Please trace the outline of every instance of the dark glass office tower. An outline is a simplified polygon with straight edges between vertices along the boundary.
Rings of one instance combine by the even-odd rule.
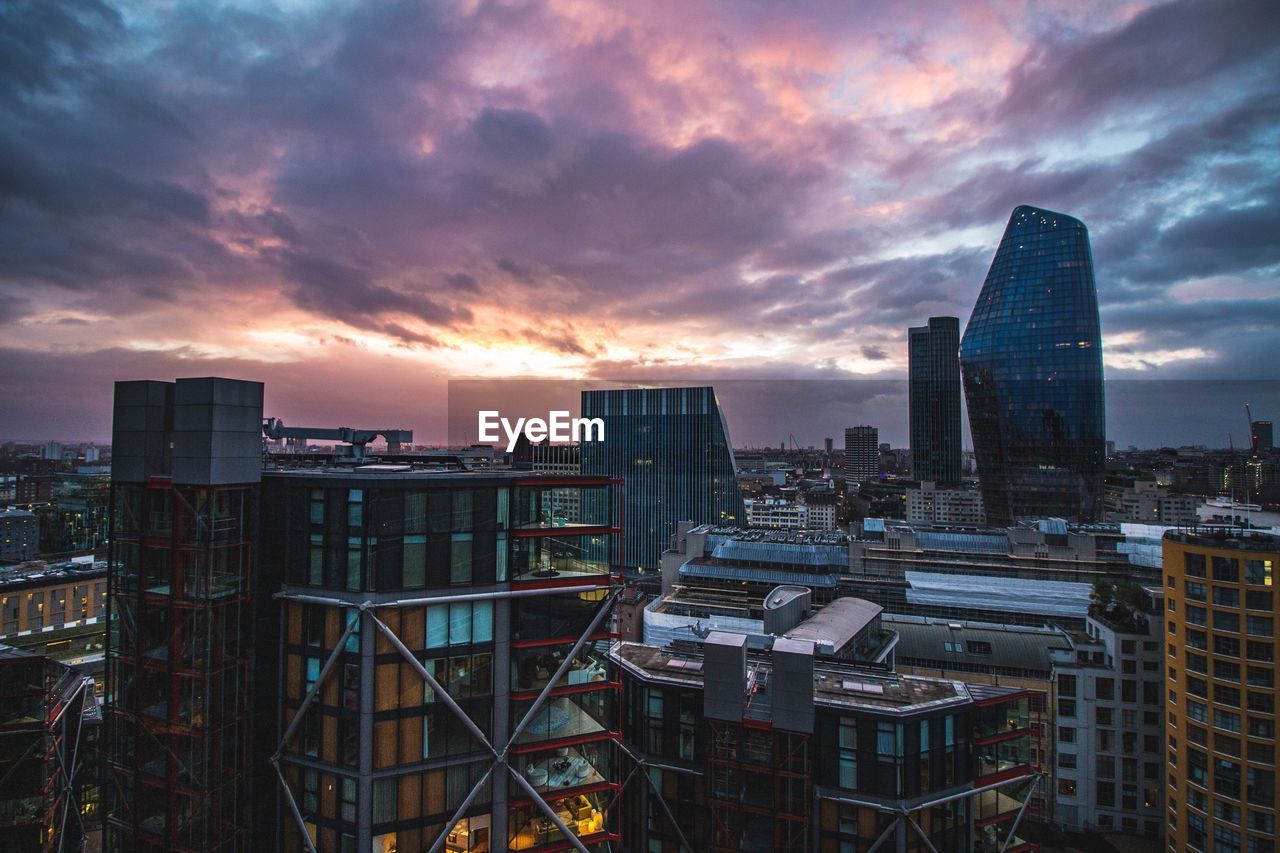
[[[961,479],[961,388],[959,356],[959,320],[953,317],[933,317],[928,320],[928,326],[909,328],[909,389],[910,443],[913,476],[919,480],[949,486],[958,484]]]
[[[1058,517],[1086,521],[1096,518],[1101,494],[1105,461],[1105,421],[1101,341],[1096,292],[1087,230],[1081,221],[1065,215],[1021,205],[1014,210],[969,321],[960,347],[965,393],[985,510],[991,524],[1006,524],[1019,517]]]
[[[738,523],[745,517],[728,430],[712,387],[587,390],[582,393],[582,417],[604,419],[605,441],[582,442],[581,468],[583,475],[619,478],[623,481],[623,532],[610,561],[630,573],[657,571],[660,556],[681,520],[699,523]]]

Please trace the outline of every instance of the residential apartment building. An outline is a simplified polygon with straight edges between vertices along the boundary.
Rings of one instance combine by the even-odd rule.
[[[1160,588],[1140,589],[1131,590],[1134,599],[1091,608],[1083,633],[1072,633],[1069,647],[1053,651],[1056,710],[1056,822],[1071,830],[1133,833],[1155,838],[1163,834],[1164,769],[1163,764],[1163,603]]]
[[[1164,542],[1165,593],[1167,601],[1167,663],[1169,674],[1166,693],[1168,798],[1167,807],[1168,846],[1171,851],[1274,851],[1277,841],[1276,820],[1280,802],[1276,786],[1276,571],[1280,558],[1280,537],[1250,531],[1169,531]]]
[[[864,425],[846,428],[845,433],[844,471],[846,481],[851,484],[871,484],[879,481],[880,469],[880,450],[877,427]]]
[[[925,481],[917,488],[908,488],[906,492],[906,522],[916,524],[962,525],[984,525],[985,521],[980,490],[957,488],[938,488],[934,482]]]
[[[821,657],[810,640],[777,637],[768,649],[749,650],[746,635],[713,631],[701,642],[660,647],[633,643],[617,643],[609,654],[622,679],[623,752],[640,767],[631,792],[622,802],[622,832],[630,850],[686,849],[720,851],[963,850],[990,853],[1039,849],[1018,836],[1024,803],[1037,776],[1029,764],[1030,704],[1027,691],[896,674]]]
[[[11,508],[0,508],[0,565],[16,563],[34,559],[38,553],[39,539],[39,530],[35,514],[30,510]]]

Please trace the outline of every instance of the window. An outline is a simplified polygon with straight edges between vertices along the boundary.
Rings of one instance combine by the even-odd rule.
[[[1188,628],[1186,632],[1186,646],[1203,650],[1208,649],[1206,632],[1194,629]]]
[[[1272,559],[1245,559],[1245,583],[1251,585],[1272,587]]]
[[[1248,710],[1263,713],[1274,713],[1274,696],[1271,694],[1249,691],[1247,698]]]
[[[1099,706],[1095,708],[1095,721],[1098,725],[1109,726],[1113,725],[1113,709],[1105,706]]]
[[[1058,766],[1061,768],[1073,769],[1077,767],[1077,756],[1072,753],[1059,752],[1058,755]]]
[[[1247,681],[1250,686],[1267,687],[1273,687],[1273,672],[1270,668],[1254,666],[1247,666]]]
[[[1207,612],[1205,607],[1193,605],[1187,605],[1185,609],[1185,615],[1187,624],[1192,625],[1203,626],[1207,625]]]
[[[857,733],[856,722],[855,718],[841,717],[839,727],[839,769],[840,787],[848,789],[857,789]]]
[[[1096,805],[1108,807],[1114,806],[1115,800],[1115,786],[1114,782],[1102,782],[1100,781],[1096,783],[1095,790],[1096,795],[1095,799]]]
[[[1076,780],[1067,778],[1059,778],[1058,785],[1058,793],[1063,796],[1068,796],[1073,797],[1077,795],[1077,784]]]
[[[488,601],[432,605],[428,607],[426,617],[426,648],[439,648],[447,646],[493,642],[493,603]]]
[[[1076,701],[1072,699],[1058,699],[1058,717],[1076,717]]]
[[[1238,589],[1225,587],[1215,587],[1213,589],[1213,602],[1216,606],[1235,607],[1239,607],[1239,593]]]
[[[1203,603],[1206,599],[1206,585],[1202,582],[1187,580],[1185,582],[1185,592],[1187,599]]]
[[[1240,811],[1239,807],[1231,803],[1218,799],[1214,799],[1214,817],[1218,820],[1234,824],[1240,824]]]
[[[1270,720],[1254,717],[1248,717],[1248,723],[1249,735],[1253,737],[1267,738],[1269,739],[1274,738],[1274,722]]]
[[[1184,556],[1184,564],[1185,574],[1190,577],[1204,578],[1206,575],[1206,559],[1204,554],[1187,552]]]
[[[1215,709],[1214,714],[1214,725],[1227,731],[1236,732],[1240,732],[1240,715],[1237,713],[1220,709]]]
[[[968,654],[981,655],[991,655],[993,650],[990,643],[983,641],[971,641],[966,642]]]
[[[1060,727],[1058,731],[1058,740],[1063,743],[1076,743],[1076,729],[1071,727]]]
[[[1232,662],[1220,660],[1215,660],[1214,665],[1214,674],[1216,678],[1237,682],[1240,682],[1240,668],[1239,664]]]
[[[1247,618],[1247,634],[1254,636],[1258,636],[1269,637],[1273,636],[1273,621],[1271,617],[1262,617],[1249,615]]]
[[[452,585],[469,585],[472,581],[472,533],[452,533],[451,538],[450,560],[451,568],[450,580]],[[470,492],[466,490],[465,494],[470,498]],[[454,493],[456,498],[459,493]]]
[[[1216,581],[1239,582],[1239,566],[1238,562],[1235,558],[1219,556],[1212,556],[1213,578]]]
[[[1238,688],[1231,687],[1219,684],[1215,684],[1213,694],[1214,701],[1219,704],[1223,704],[1238,707],[1240,704],[1240,692]]]
[[[1207,722],[1207,705],[1198,701],[1188,700],[1187,705],[1187,714],[1190,719],[1202,722]]]
[[[1274,771],[1268,770],[1263,770],[1259,767],[1249,767],[1247,789],[1245,793],[1253,806],[1262,806],[1275,807],[1276,776]],[[1236,767],[1236,773],[1240,769]]]
[[[1268,591],[1247,590],[1245,594],[1246,609],[1272,612],[1274,601],[1272,593]]]
[[[1247,641],[1247,656],[1249,660],[1268,662],[1272,662],[1274,654],[1272,644],[1263,642]]]
[[[1188,671],[1204,674],[1208,674],[1208,658],[1204,655],[1188,651],[1185,656],[1186,658],[1186,667]]]
[[[1110,700],[1114,699],[1114,683],[1112,679],[1108,678],[1097,678],[1095,683],[1096,699]]]
[[[1065,696],[1072,697],[1076,696],[1076,675],[1059,674],[1057,679],[1058,691],[1059,696]]]
[[[1214,636],[1214,650],[1215,654],[1235,657],[1239,657],[1240,649],[1240,642],[1237,638],[1218,636]]]

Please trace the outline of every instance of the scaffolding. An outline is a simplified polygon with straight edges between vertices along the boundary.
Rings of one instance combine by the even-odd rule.
[[[249,615],[256,522],[257,485],[181,486],[164,477],[152,477],[144,484],[115,483],[109,602],[107,770],[110,794],[108,850],[240,853],[249,849],[248,732],[250,646]]]

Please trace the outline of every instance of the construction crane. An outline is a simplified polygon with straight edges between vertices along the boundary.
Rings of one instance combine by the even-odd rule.
[[[1258,437],[1255,431],[1254,424],[1251,414],[1250,405],[1246,402],[1244,405],[1248,422],[1249,430],[1248,434],[1250,437],[1250,452],[1252,457],[1257,457],[1258,453]]]
[[[286,427],[279,418],[267,418],[263,424],[263,434],[269,439],[311,439],[341,442],[347,446],[337,448],[338,456],[356,463],[364,460],[366,445],[380,435],[386,439],[389,454],[399,453],[401,443],[411,443],[413,439],[413,430],[395,429],[357,429],[348,427],[330,428],[298,427]]]

